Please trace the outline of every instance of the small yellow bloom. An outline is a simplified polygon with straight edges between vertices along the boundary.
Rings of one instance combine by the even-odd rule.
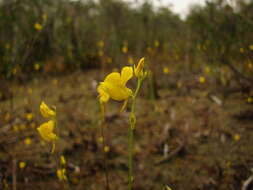
[[[66,169],[64,168],[62,169],[57,169],[57,176],[60,181],[66,181],[67,179],[66,173]]]
[[[49,121],[44,123],[37,128],[37,129],[41,136],[45,141],[53,141],[57,139],[57,135],[53,132],[54,130],[55,124],[56,123],[52,120]]]
[[[237,141],[239,141],[241,137],[239,134],[235,134],[234,136],[234,140]]]
[[[101,82],[98,87],[97,90],[99,94],[100,102],[102,103],[107,103],[111,97],[113,100],[120,101],[127,100],[132,94],[132,90],[126,87],[126,84],[128,80],[132,78],[133,74],[133,72],[132,67],[124,67],[121,72],[122,73],[114,72],[110,73],[112,74],[107,75],[104,81],[105,82]]]
[[[164,67],[163,70],[164,75],[165,74],[169,74],[170,73],[170,69],[168,67]]]
[[[66,165],[66,160],[64,156],[62,154],[60,157],[60,162],[62,165]]]
[[[127,46],[123,46],[122,48],[122,52],[126,54],[128,51],[128,47]]]
[[[244,53],[244,48],[240,48],[239,51],[240,49],[240,53]]]
[[[144,76],[144,72],[143,72],[145,60],[144,56],[143,58],[140,59],[136,68],[134,64],[134,73],[137,78],[140,78]]]
[[[56,112],[48,107],[43,101],[42,101],[40,105],[40,111],[43,117],[48,118],[54,118],[56,116]]]
[[[31,121],[33,118],[33,114],[31,113],[27,113],[26,115],[26,119],[29,121]]]
[[[252,97],[248,97],[247,100],[248,103],[252,103],[253,102],[253,98]]]
[[[19,162],[19,168],[21,169],[25,168],[26,164],[25,162]]]
[[[40,65],[37,63],[35,65],[34,63],[34,68],[37,72],[40,68]]]
[[[252,63],[248,63],[248,68],[251,69],[253,68],[253,64]]]
[[[32,142],[31,138],[26,138],[24,141],[25,145],[29,146],[29,144],[30,146]]]
[[[210,68],[206,66],[205,68],[205,72],[208,74],[209,74],[211,70],[210,69]]]
[[[154,45],[157,49],[158,48],[160,44],[158,40],[156,40],[154,41]]]
[[[201,83],[205,83],[206,80],[205,77],[201,76],[200,78],[199,76],[199,82]]]
[[[249,48],[252,52],[253,50],[253,45],[249,45]]]
[[[42,25],[38,23],[35,23],[34,26],[35,29],[39,31],[43,30],[42,29]]]
[[[102,136],[98,138],[98,142],[101,143],[103,143],[104,140]]]
[[[103,48],[104,46],[104,42],[102,40],[98,42],[97,45],[98,47]]]
[[[106,152],[106,153],[110,151],[110,147],[109,146],[105,146],[104,148],[104,152]]]

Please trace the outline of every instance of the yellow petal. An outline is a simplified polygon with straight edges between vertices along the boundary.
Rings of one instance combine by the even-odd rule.
[[[122,71],[121,72],[121,80],[123,85],[126,85],[127,81],[132,78],[133,74],[133,70],[131,66],[130,68],[129,66],[127,67],[123,67]]]
[[[104,82],[101,82],[97,89],[98,93],[99,93],[100,103],[104,103],[108,102],[108,101],[110,97],[108,93],[106,92],[106,88],[104,84]]]
[[[132,93],[131,89],[127,88],[126,86],[120,85],[115,85],[111,83],[105,83],[107,82],[103,83],[106,85],[107,91],[111,99],[112,98],[113,100],[120,101],[125,100],[129,98],[129,97]]]
[[[120,73],[116,72],[113,72],[108,75],[106,77],[104,81],[104,82],[109,83],[116,85],[120,85],[121,83],[121,78]]]
[[[43,117],[47,118],[51,118],[55,117],[56,113],[56,112],[51,109],[42,101],[42,103],[40,105],[40,111]]]
[[[49,120],[51,121],[46,122],[41,125],[37,129],[42,138],[46,141],[52,141],[57,139],[56,133],[55,135],[53,132],[55,126],[55,122],[53,120]]]

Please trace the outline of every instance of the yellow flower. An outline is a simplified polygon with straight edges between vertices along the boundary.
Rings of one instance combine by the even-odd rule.
[[[31,138],[26,138],[24,141],[24,142],[28,147],[32,142]]]
[[[43,101],[42,101],[40,105],[40,111],[43,117],[48,118],[54,118],[56,116],[56,112],[48,107]]]
[[[170,69],[168,67],[164,67],[163,70],[164,75],[165,74],[169,74],[170,73]]]
[[[158,48],[160,44],[158,40],[156,40],[154,41],[154,45],[157,49]]]
[[[62,165],[66,165],[66,160],[64,156],[62,154],[60,157],[60,162]]]
[[[121,72],[121,74],[117,72],[113,72],[106,77],[104,81],[105,82],[101,82],[98,87],[97,90],[99,94],[100,101],[101,103],[105,103],[109,101],[110,98],[114,100],[119,101],[127,100],[132,94],[132,90],[126,87],[126,84],[128,80],[132,78],[133,74],[133,72],[132,67],[124,67]]]
[[[57,169],[57,176],[60,181],[66,181],[67,179],[66,173],[66,169],[62,168],[64,169]]]
[[[110,147],[108,146],[104,146],[104,152],[106,152],[106,153],[110,151]]]
[[[40,68],[40,65],[37,63],[35,65],[34,63],[34,68],[37,72]]]
[[[35,23],[34,26],[35,29],[39,31],[43,30],[42,29],[42,25],[38,23]]]
[[[247,100],[248,103],[252,103],[253,102],[253,98],[252,97],[248,97]]]
[[[128,47],[127,46],[123,46],[122,48],[122,52],[126,54],[128,51]]]
[[[199,82],[201,83],[205,83],[206,79],[205,81],[205,77],[201,76],[200,78],[199,76]]]
[[[234,136],[234,140],[237,141],[239,141],[241,137],[239,134],[235,134]]]
[[[143,68],[144,70],[144,65],[145,61],[144,63],[145,58],[144,57],[140,59],[136,68],[134,64],[134,73],[137,78],[143,77],[144,75]]]
[[[102,40],[98,42],[97,45],[98,47],[103,48],[104,46],[104,40],[103,42]]]
[[[26,119],[29,121],[31,121],[33,118],[33,114],[31,113],[27,113],[26,115]]]
[[[210,68],[206,66],[205,68],[205,72],[208,74],[209,74],[211,70],[210,69]]]
[[[26,166],[26,163],[24,162],[19,162],[19,168],[22,169]]]
[[[240,53],[244,53],[244,48],[240,48],[239,51],[240,49]]]
[[[249,49],[253,51],[253,45],[249,45]]]
[[[55,126],[55,122],[52,120],[49,121],[44,123],[37,128],[37,129],[41,136],[45,141],[53,141],[57,139],[57,135],[53,132]]]

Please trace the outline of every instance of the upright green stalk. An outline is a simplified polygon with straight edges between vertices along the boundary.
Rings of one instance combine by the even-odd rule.
[[[130,112],[129,122],[130,126],[128,132],[128,149],[129,153],[128,162],[128,166],[129,170],[128,175],[128,190],[132,190],[134,178],[133,173],[133,157],[134,139],[134,132],[136,123],[135,108],[136,102],[136,98],[142,84],[143,79],[139,78],[138,77],[138,82],[136,90],[133,96],[132,97],[131,114]]]

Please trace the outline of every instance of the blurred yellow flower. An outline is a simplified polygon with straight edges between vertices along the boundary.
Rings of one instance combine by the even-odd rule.
[[[128,51],[128,47],[127,46],[123,46],[122,48],[122,52],[126,54]]]
[[[167,189],[165,190],[172,190],[167,184],[165,188]]]
[[[40,111],[43,117],[48,118],[54,118],[56,116],[56,112],[48,107],[43,101],[42,101],[40,105]]]
[[[134,64],[134,73],[137,78],[139,78],[143,77],[145,73],[144,73],[143,69],[144,71],[145,59],[144,57],[140,59],[137,65],[137,66],[136,68]]]
[[[234,140],[237,141],[239,141],[241,137],[239,134],[235,134],[234,136]]]
[[[252,63],[248,63],[248,68],[251,69],[253,68],[253,64]]]
[[[67,179],[66,173],[66,169],[64,168],[62,169],[57,169],[57,176],[60,181],[66,181]]]
[[[25,162],[19,162],[19,168],[21,169],[25,168],[26,164]]]
[[[42,29],[42,25],[38,23],[35,23],[34,26],[35,29],[39,31],[43,30]]]
[[[249,45],[249,48],[252,52],[253,50],[253,45]]]
[[[27,113],[26,115],[26,119],[29,121],[31,121],[33,118],[33,114],[31,113]]]
[[[31,138],[27,137],[24,141],[25,145],[29,146],[29,144],[30,146],[32,142]]]
[[[104,148],[104,152],[106,152],[106,153],[110,151],[110,147],[109,146],[105,146]]]
[[[205,72],[208,74],[209,74],[211,70],[210,69],[207,65],[205,68]]]
[[[105,103],[109,101],[110,98],[117,101],[127,100],[132,94],[132,90],[126,87],[126,84],[128,80],[132,78],[133,74],[133,70],[132,67],[124,67],[121,72],[122,73],[114,72],[113,72],[106,76],[104,82],[101,82],[98,87],[97,90],[99,94],[99,98],[101,103]]]
[[[98,138],[98,142],[101,143],[103,143],[104,140],[102,136]]]
[[[244,53],[244,48],[240,48],[239,51],[240,49],[240,53]]]
[[[252,97],[248,97],[247,100],[248,103],[252,103],[253,102],[253,98]]]
[[[205,77],[201,76],[200,78],[199,76],[199,82],[201,83],[205,83],[206,81]]]
[[[104,41],[100,40],[99,42],[98,40],[97,46],[101,48],[105,47],[104,46]]]
[[[168,67],[164,67],[163,70],[164,75],[165,74],[169,74],[170,73],[170,69]]]
[[[55,127],[55,121],[51,120],[49,121],[44,123],[37,128],[38,131],[42,138],[46,141],[55,141],[57,139],[57,135],[53,132]]]
[[[158,48],[160,44],[158,40],[156,40],[154,41],[154,45],[157,49]]]
[[[19,127],[16,125],[13,126],[13,131],[15,132],[19,131]]]
[[[35,65],[34,63],[34,68],[37,72],[40,68],[40,65],[37,63]]]
[[[66,160],[64,156],[62,154],[60,157],[60,162],[62,165],[66,165]]]

